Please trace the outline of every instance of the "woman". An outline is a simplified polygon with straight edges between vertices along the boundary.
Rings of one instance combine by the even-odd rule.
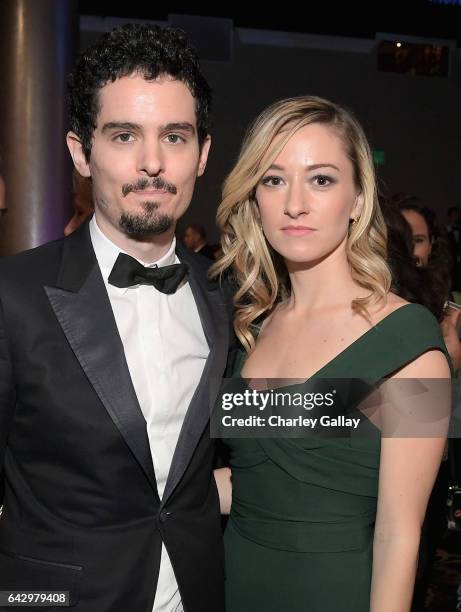
[[[386,262],[386,231],[377,200],[372,158],[363,131],[354,118],[342,108],[318,97],[302,97],[280,101],[258,116],[244,142],[238,162],[227,179],[217,219],[223,234],[223,255],[214,268],[215,275],[230,271],[237,285],[235,329],[243,347],[233,373],[247,379],[365,378],[379,383],[384,377],[449,378],[450,370],[436,320],[424,307],[409,303],[390,292],[391,275]],[[227,612],[333,612],[339,609],[354,612],[407,612],[410,608],[421,524],[445,443],[443,438],[360,440],[309,437],[294,439],[229,439],[233,494],[226,539]],[[224,469],[217,476],[223,507],[230,497],[230,475]]]
[[[400,208],[399,204],[392,200],[381,200],[380,206],[385,221],[387,234],[387,261],[392,273],[392,281],[391,290],[398,295],[408,301],[421,304],[431,311],[438,320],[442,320],[446,294],[446,279],[443,285],[443,277],[434,278],[431,270],[426,265],[422,266],[420,262],[423,256],[420,252],[416,252],[416,243],[412,228]]]

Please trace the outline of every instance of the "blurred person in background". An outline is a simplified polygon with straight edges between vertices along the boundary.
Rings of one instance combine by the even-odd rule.
[[[445,300],[449,282],[447,275],[437,276],[438,267],[429,268],[428,264],[433,242],[428,224],[420,212],[412,209],[405,214],[394,201],[382,201],[381,207],[387,228],[388,244],[388,260],[392,273],[392,290],[408,301],[421,304],[430,310],[439,321],[444,340],[455,368],[459,367],[461,359],[461,345],[458,338],[458,333],[461,309],[447,314],[445,307]],[[421,612],[423,608],[435,558],[436,550],[447,530],[447,500],[450,481],[449,476],[448,450],[447,446],[430,496],[422,529],[417,572],[412,607],[412,612]],[[407,218],[413,220],[413,227],[408,223]],[[415,255],[417,245],[419,259]],[[419,265],[422,260],[426,265]],[[420,238],[419,243],[414,238]]]
[[[189,249],[210,259],[214,259],[214,254],[218,246],[207,244],[205,228],[199,224],[191,224],[186,227],[183,236],[183,244]]]
[[[393,199],[410,227],[413,241],[413,254],[416,260],[416,265],[425,268],[428,272],[429,282],[434,294],[438,296],[439,303],[443,305],[447,299],[453,300],[453,296],[450,292],[452,285],[452,278],[451,274],[454,262],[448,241],[438,232],[435,220],[435,213],[420,200],[414,196],[407,196]],[[441,311],[438,317],[446,345],[449,351],[455,372],[461,367],[461,346],[459,339],[460,311],[452,308]]]
[[[3,174],[3,170],[1,156],[0,159],[0,218],[7,213],[6,194],[6,185],[5,180]]]
[[[0,175],[0,219],[7,212],[6,199],[6,188],[5,181],[2,175]]]
[[[73,201],[74,213],[64,229],[64,235],[67,236],[77,229],[87,218],[93,214],[94,210],[91,179],[80,175],[74,167],[72,175],[73,191]]]
[[[454,261],[454,265],[452,275],[452,287],[453,291],[461,292],[461,209],[457,206],[451,206],[448,211],[448,224],[445,228],[445,234],[450,246],[451,247]]]

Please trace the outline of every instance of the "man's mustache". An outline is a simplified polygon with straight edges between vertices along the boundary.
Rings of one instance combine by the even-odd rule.
[[[176,186],[168,182],[164,179],[160,177],[155,177],[150,179],[146,178],[141,178],[136,181],[132,183],[124,184],[122,187],[122,193],[125,198],[130,192],[141,192],[144,190],[149,189],[164,190],[172,194],[176,194],[177,190]]]

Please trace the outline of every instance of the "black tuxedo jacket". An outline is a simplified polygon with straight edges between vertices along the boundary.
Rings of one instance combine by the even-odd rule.
[[[0,590],[69,591],[72,609],[81,612],[152,612],[163,539],[173,566],[186,612],[223,612],[223,555],[217,490],[212,475],[214,445],[209,434],[209,409],[226,364],[230,325],[229,309],[220,287],[206,279],[208,262],[178,244],[177,256],[189,265],[188,277],[210,350],[204,371],[187,412],[174,455],[163,498],[159,500],[145,423],[131,380],[112,310],[90,240],[88,224],[84,224],[77,232],[63,239],[0,261],[0,503],[4,502],[0,523]]]

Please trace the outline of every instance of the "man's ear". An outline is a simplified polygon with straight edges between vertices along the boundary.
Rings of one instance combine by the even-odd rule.
[[[211,137],[208,133],[203,143],[201,148],[198,168],[197,175],[198,177],[202,176],[205,170],[207,162],[209,152],[211,144]]]
[[[81,140],[73,131],[69,131],[66,136],[67,145],[75,167],[81,176],[86,177],[90,177],[91,175],[89,165],[85,157]]]

